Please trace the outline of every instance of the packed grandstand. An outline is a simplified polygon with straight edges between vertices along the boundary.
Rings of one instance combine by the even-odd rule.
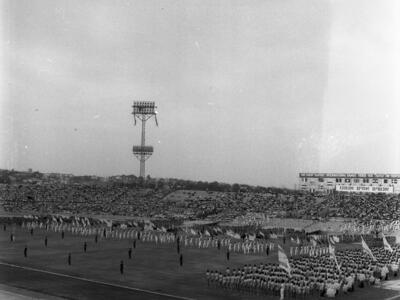
[[[167,218],[229,220],[250,213],[263,213],[269,216],[282,218],[321,219],[337,218],[356,219],[363,222],[369,222],[373,220],[391,221],[400,219],[400,194],[345,193],[313,193],[305,191],[282,189],[272,189],[230,185],[216,183],[196,183],[188,181],[151,179],[144,183],[140,179],[131,182],[87,180],[83,182],[76,182],[66,183],[58,181],[30,182],[26,180],[21,182],[0,184],[0,203],[7,212],[27,212],[62,214],[68,213],[72,214],[121,215],[136,217],[152,217]]]

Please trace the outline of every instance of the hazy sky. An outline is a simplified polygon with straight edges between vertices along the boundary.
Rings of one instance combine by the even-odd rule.
[[[0,168],[31,169],[47,172],[106,175],[138,173],[139,163],[131,153],[132,145],[140,143],[140,126],[134,127],[131,106],[134,100],[151,100],[157,102],[159,127],[150,119],[147,128],[147,143],[155,147],[154,156],[147,161],[147,171],[151,176],[293,187],[299,171],[400,173],[400,47],[399,28],[400,6],[397,1],[365,0],[309,1],[294,0],[226,1],[205,0],[193,1],[98,1],[11,0],[1,2],[2,19]]]

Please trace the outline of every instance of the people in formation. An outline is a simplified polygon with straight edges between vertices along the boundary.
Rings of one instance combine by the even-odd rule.
[[[282,297],[283,292],[285,296],[294,297],[306,297],[310,295],[317,295],[329,297],[334,297],[340,293],[346,294],[353,291],[357,288],[362,288],[372,285],[379,284],[384,280],[388,280],[392,275],[397,277],[400,260],[400,245],[396,245],[391,252],[381,247],[371,247],[372,252],[376,259],[376,262],[361,249],[352,248],[336,251],[336,262],[328,253],[320,256],[303,256],[290,259],[291,270],[290,275],[276,263],[247,264],[231,271],[228,267],[225,271],[211,270],[206,271],[207,285],[227,289],[235,289],[255,293],[264,293]]]

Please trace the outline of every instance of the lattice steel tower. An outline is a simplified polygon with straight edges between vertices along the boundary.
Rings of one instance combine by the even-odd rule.
[[[140,162],[140,177],[145,178],[145,162],[153,153],[153,146],[145,146],[145,125],[147,120],[154,116],[157,127],[158,126],[156,106],[155,107],[155,102],[145,101],[135,101],[133,107],[134,124],[136,125],[136,119],[140,120],[142,124],[141,141],[141,146],[133,146],[133,153]]]

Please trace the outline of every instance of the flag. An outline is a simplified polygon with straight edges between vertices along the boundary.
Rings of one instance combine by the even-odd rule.
[[[150,231],[154,230],[154,228],[152,224],[152,223],[148,224],[144,224],[144,230],[146,231]]]
[[[296,241],[298,245],[301,243],[299,237],[297,237],[297,241]]]
[[[254,235],[250,235],[250,233],[248,237],[250,241],[254,241],[256,238],[256,236]]]
[[[222,229],[219,227],[217,227],[213,229],[215,230],[215,231],[219,233],[222,233]]]
[[[336,264],[337,268],[339,271],[340,273],[341,271],[341,270],[336,257],[335,253],[335,249],[329,242],[329,248],[328,246],[330,258],[334,260]]]
[[[100,219],[100,221],[101,221],[107,225],[107,227],[112,227],[112,222],[113,224],[112,220]]]
[[[398,231],[395,236],[395,240],[396,244],[400,244],[400,231]]]
[[[332,245],[332,244],[329,243],[329,253],[331,259],[332,257],[332,260],[335,256],[335,249]]]
[[[279,267],[283,268],[289,275],[290,277],[291,273],[291,269],[288,258],[284,251],[280,245],[278,245],[278,253]]]
[[[259,231],[259,235],[263,237],[265,237],[264,233],[261,231]]]
[[[235,233],[231,230],[227,230],[226,232],[226,236],[227,235],[231,237],[234,237]]]
[[[226,232],[226,236],[227,235],[232,238],[239,239],[241,238],[240,234],[236,233],[235,232],[231,230],[227,230]]]
[[[312,247],[316,247],[317,246],[317,242],[313,236],[311,236],[310,240],[312,245],[314,246]]]
[[[391,247],[383,233],[382,234],[384,249],[389,251],[392,252],[393,252],[393,251],[392,247]]]
[[[337,236],[333,236],[332,238],[335,243],[339,243],[340,241],[339,237]]]
[[[372,252],[364,240],[362,236],[361,237],[361,242],[364,252],[365,252],[369,255],[370,255],[373,260],[376,261],[376,259],[373,254]]]

